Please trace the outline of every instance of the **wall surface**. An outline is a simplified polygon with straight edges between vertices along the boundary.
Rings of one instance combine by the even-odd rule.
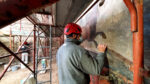
[[[150,0],[144,0],[144,57],[145,57],[144,61],[146,65],[150,67],[150,61],[149,63],[150,58],[149,53],[150,55],[150,38],[149,40],[150,36],[150,23],[149,25],[150,21],[150,9],[149,11],[150,7],[150,3],[149,5],[150,1]]]
[[[149,57],[150,53],[150,38],[149,40],[150,36],[150,9],[149,11],[150,7],[150,3],[149,5],[150,1],[150,0],[144,0],[144,6],[143,4],[144,8],[144,63],[147,68],[149,68],[150,71],[150,55]],[[145,78],[145,84],[150,84],[150,78]]]
[[[117,81],[122,80],[121,82],[125,82],[121,76],[126,77],[128,81],[133,79],[133,73],[129,70],[130,66],[132,63],[132,34],[130,30],[130,15],[128,10],[123,1],[124,0],[105,0],[106,1],[102,4],[98,3],[78,22],[78,24],[82,26],[83,31],[82,35],[85,40],[84,41],[82,45],[85,48],[91,51],[97,52],[97,50],[96,48],[99,43],[104,44],[106,44],[108,48],[106,54],[107,52],[107,61],[108,59],[107,67],[111,68],[110,69],[110,73],[109,76],[113,75],[112,78],[113,80],[117,82]]]

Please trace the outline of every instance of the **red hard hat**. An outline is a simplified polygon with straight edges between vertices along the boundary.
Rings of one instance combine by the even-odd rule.
[[[77,34],[81,34],[82,32],[81,27],[78,25],[74,23],[68,23],[65,27],[64,29],[64,33],[65,35],[69,35],[73,33]]]
[[[23,43],[26,45],[29,43],[25,42]]]

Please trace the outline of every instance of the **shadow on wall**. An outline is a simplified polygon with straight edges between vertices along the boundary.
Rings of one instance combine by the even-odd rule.
[[[104,32],[96,32],[96,23],[95,25],[91,25],[87,24],[86,28],[83,28],[83,33],[86,33],[84,34],[83,35],[83,39],[88,40],[86,41],[94,42],[94,43],[97,48],[98,44],[95,39],[99,34],[100,37],[101,35],[103,39],[106,39],[106,36]],[[94,26],[95,26],[95,27],[94,28]],[[84,30],[85,29],[87,30]]]
[[[82,33],[83,39],[91,42],[94,42],[94,44],[97,48],[98,44],[95,39],[98,35],[102,36],[103,39],[106,39],[106,37],[105,33],[101,31],[102,32],[97,32],[96,29],[97,20],[98,12],[96,11],[98,11],[97,7],[98,3],[95,7],[94,5],[94,9],[93,7],[92,11],[89,12],[91,13],[86,16],[87,17],[89,18],[85,21],[88,21],[86,23],[82,28],[83,32]],[[103,2],[101,3],[99,4],[101,5],[105,3]]]

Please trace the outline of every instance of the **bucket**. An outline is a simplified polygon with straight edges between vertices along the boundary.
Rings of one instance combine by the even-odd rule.
[[[41,61],[42,69],[46,69],[46,59],[42,59]]]
[[[21,62],[21,69],[22,69],[26,68]]]
[[[16,71],[18,68],[18,66],[13,66],[11,67],[12,71]]]

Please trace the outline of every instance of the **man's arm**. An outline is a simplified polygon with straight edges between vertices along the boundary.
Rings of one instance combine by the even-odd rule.
[[[105,45],[100,45],[99,44],[98,49],[100,52],[101,53],[98,53],[95,59],[93,58],[92,57],[88,52],[89,51],[84,51],[82,54],[79,65],[79,68],[84,72],[88,74],[95,75],[99,75],[100,74],[104,64],[104,60],[106,47]]]

